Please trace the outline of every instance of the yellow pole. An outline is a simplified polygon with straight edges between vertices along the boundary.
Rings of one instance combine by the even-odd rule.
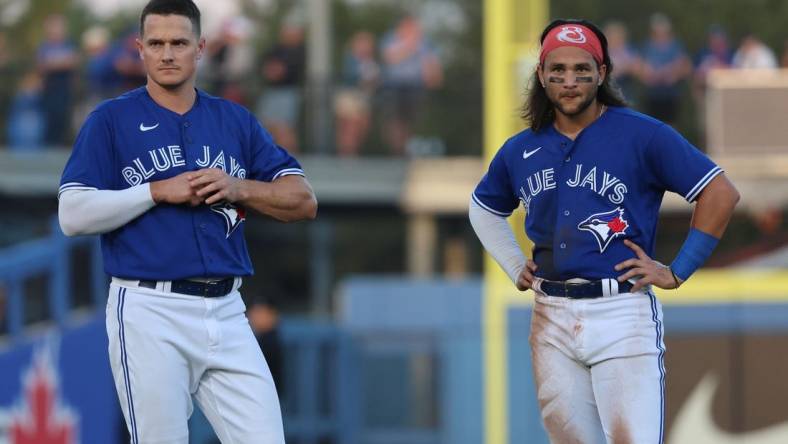
[[[483,307],[482,321],[483,333],[485,424],[485,444],[508,444],[508,408],[506,350],[506,321],[502,308],[501,292],[494,289],[495,283],[501,281],[501,277],[493,275],[502,273],[490,256],[486,254],[484,262]],[[509,0],[485,0],[484,16],[484,146],[485,158],[488,163],[505,138],[510,125],[502,118],[500,110],[511,102],[507,98],[512,82],[511,73],[508,67],[507,38],[511,34],[510,22],[507,18],[509,10]]]
[[[484,8],[484,154],[488,163],[506,139],[525,127],[518,117],[518,109],[523,96],[523,90],[532,67],[538,36],[547,19],[547,0],[485,0]],[[489,255],[485,255],[485,266],[483,292],[483,338],[485,423],[484,428],[485,444],[509,444],[508,377],[507,308],[514,304],[527,303],[527,299],[517,292],[509,279]],[[530,243],[523,235],[523,212],[519,211],[509,220],[524,248],[530,248]]]

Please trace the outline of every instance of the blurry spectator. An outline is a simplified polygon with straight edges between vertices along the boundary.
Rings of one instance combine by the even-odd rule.
[[[757,37],[753,34],[748,34],[742,40],[738,48],[733,57],[733,67],[741,69],[772,69],[777,68],[778,64],[777,59],[774,52]]]
[[[707,34],[707,40],[706,45],[699,52],[695,61],[695,70],[693,78],[693,90],[695,98],[700,101],[704,96],[706,85],[706,80],[710,71],[714,69],[723,69],[732,67],[733,54],[729,45],[727,36],[723,28],[719,25],[712,25]]]
[[[82,49],[85,56],[84,73],[85,84],[84,93],[81,101],[77,106],[72,123],[74,128],[79,128],[88,114],[100,101],[109,97],[114,93],[113,69],[109,51],[110,37],[108,30],[102,26],[93,26],[83,33],[81,39]]]
[[[258,114],[266,127],[271,133],[276,143],[291,151],[298,151],[299,147],[297,132],[297,126],[299,122],[302,97],[301,88],[304,75],[305,63],[304,31],[301,25],[286,23],[280,31],[279,42],[264,55],[262,65],[262,72],[266,86],[258,103]]]
[[[112,44],[110,51],[110,56],[112,60],[112,65],[114,69],[114,75],[118,84],[116,88],[116,92],[127,91],[145,85],[147,78],[137,45],[137,40],[139,36],[136,25],[128,29],[119,39]]]
[[[90,86],[88,93],[98,100],[109,98],[129,89],[133,89],[145,84],[146,76],[136,43],[138,35],[136,28],[130,28],[113,41],[109,42],[109,34],[105,28],[96,26],[88,29],[83,35],[83,47],[87,57],[86,65],[86,76]]]
[[[371,125],[371,98],[379,83],[380,77],[380,67],[375,56],[375,38],[371,33],[364,31],[356,33],[352,36],[344,55],[342,71],[342,86],[335,96],[336,136],[337,151],[340,156],[350,156],[357,155],[369,132]]]
[[[11,60],[11,55],[9,50],[7,38],[5,32],[0,32],[0,71],[5,71],[10,64]]]
[[[664,14],[653,14],[650,20],[650,38],[643,50],[643,65],[641,73],[641,78],[646,88],[645,93],[645,112],[650,115],[664,122],[672,124],[676,122],[679,110],[681,87],[680,82],[689,76],[691,69],[691,63],[681,43],[674,37],[670,20]]]
[[[704,127],[706,120],[706,116],[705,101],[708,75],[713,70],[731,68],[733,55],[732,50],[729,44],[727,35],[723,28],[719,25],[711,25],[707,33],[707,40],[706,44],[698,53],[695,60],[695,69],[692,82],[692,96],[696,103],[696,116],[700,128]],[[705,138],[705,132],[701,131],[700,138]]]
[[[783,45],[783,49],[780,60],[780,66],[783,68],[788,68],[788,40],[786,40]]]
[[[279,334],[279,314],[277,309],[272,302],[272,299],[263,295],[259,295],[248,302],[247,316],[252,330],[262,351],[272,375],[280,399],[284,399],[283,395],[282,376],[283,363],[281,342]]]
[[[45,115],[45,143],[51,145],[59,145],[66,144],[67,132],[69,128],[73,89],[73,76],[78,60],[78,55],[74,46],[67,38],[67,30],[65,18],[60,15],[52,15],[46,19],[44,25],[45,41],[39,46],[37,56],[38,66],[43,79],[42,105]]]
[[[31,71],[22,78],[14,96],[9,114],[7,130],[8,134],[8,141],[10,149],[18,151],[31,151],[40,149],[44,147],[45,117],[42,108],[42,81],[37,71]]]
[[[1,336],[7,333],[6,310],[6,292],[5,288],[1,282],[0,284],[0,336]]]
[[[74,128],[79,129],[82,125],[86,116],[101,101],[117,95],[124,91],[138,87],[145,83],[146,77],[136,44],[137,32],[136,27],[129,28],[116,39],[111,42],[108,30],[101,26],[95,26],[86,30],[82,36],[82,47],[86,58],[84,75],[87,86],[83,99],[77,107],[72,119]]]
[[[90,100],[94,105],[100,100],[111,96],[115,91],[112,76],[113,71],[112,62],[110,55],[110,36],[108,30],[102,26],[95,26],[86,30],[82,36],[82,47],[86,57],[85,68],[85,77],[88,86],[87,91]]]
[[[631,102],[634,98],[634,90],[641,63],[639,56],[628,42],[628,33],[624,24],[618,21],[614,21],[606,24],[603,31],[608,41],[608,49],[614,68],[613,76],[624,94],[625,98]]]
[[[408,15],[401,19],[395,28],[384,36],[381,46],[383,62],[383,89],[381,93],[381,103],[383,115],[383,135],[388,145],[394,153],[400,155],[404,153],[407,143],[411,138],[414,124],[418,122],[420,113],[423,109],[427,91],[441,86],[443,81],[443,70],[436,52],[424,37],[422,26],[416,17]]]
[[[252,71],[254,62],[254,55],[250,40],[253,26],[250,20],[245,17],[237,16],[226,21],[221,28],[220,35],[215,39],[210,40],[207,50],[207,65],[204,70],[206,77],[206,87],[213,94],[246,106],[247,101],[243,92],[242,85]]]
[[[6,35],[4,32],[0,32],[0,68],[4,68],[9,64],[11,56],[10,55]]]
[[[15,95],[15,90],[19,75],[15,61],[12,56],[5,32],[0,32],[0,134],[7,134],[7,122],[9,110],[13,96]],[[0,142],[0,146],[8,142]]]

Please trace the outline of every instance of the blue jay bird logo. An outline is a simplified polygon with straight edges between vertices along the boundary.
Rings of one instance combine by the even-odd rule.
[[[594,235],[594,237],[598,243],[600,249],[600,253],[604,252],[613,239],[624,235],[629,225],[627,221],[623,218],[624,211],[620,206],[615,209],[607,212],[594,214],[590,216],[578,225],[578,230],[587,231]]]
[[[225,219],[227,229],[226,238],[229,238],[232,233],[236,230],[245,219],[246,212],[243,207],[233,205],[233,204],[225,202],[221,203],[218,203],[211,206],[211,210],[221,215]]]

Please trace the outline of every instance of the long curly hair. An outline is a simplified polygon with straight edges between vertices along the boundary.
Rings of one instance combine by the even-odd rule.
[[[589,21],[581,19],[558,19],[553,21],[545,28],[540,37],[540,43],[543,43],[548,33],[555,27],[570,24],[578,24],[589,28],[598,38],[601,44],[603,53],[603,64],[608,67],[604,81],[597,91],[597,100],[604,105],[624,107],[628,105],[621,91],[612,76],[614,66],[609,56],[607,39],[601,30],[595,25]],[[526,100],[521,109],[520,117],[529,123],[531,129],[536,132],[549,125],[555,120],[555,110],[547,95],[545,89],[539,81],[537,71],[542,66],[538,66],[531,77]]]

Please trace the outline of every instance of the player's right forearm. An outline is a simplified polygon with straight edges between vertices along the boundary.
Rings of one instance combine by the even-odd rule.
[[[121,227],[153,207],[155,204],[151,196],[149,184],[148,183],[122,190],[65,190],[60,194],[58,212],[61,229],[67,236],[99,234],[111,231]]]
[[[469,205],[469,218],[474,231],[484,247],[492,256],[515,284],[526,262],[525,256],[515,238],[506,218],[492,214],[480,206],[471,198]]]
[[[280,178],[273,182],[265,182],[250,180],[244,180],[239,183],[240,188],[238,202],[245,206],[284,222],[292,222],[302,220],[310,220],[316,218],[317,208],[317,201],[311,186],[305,178],[299,175],[288,175]]]

